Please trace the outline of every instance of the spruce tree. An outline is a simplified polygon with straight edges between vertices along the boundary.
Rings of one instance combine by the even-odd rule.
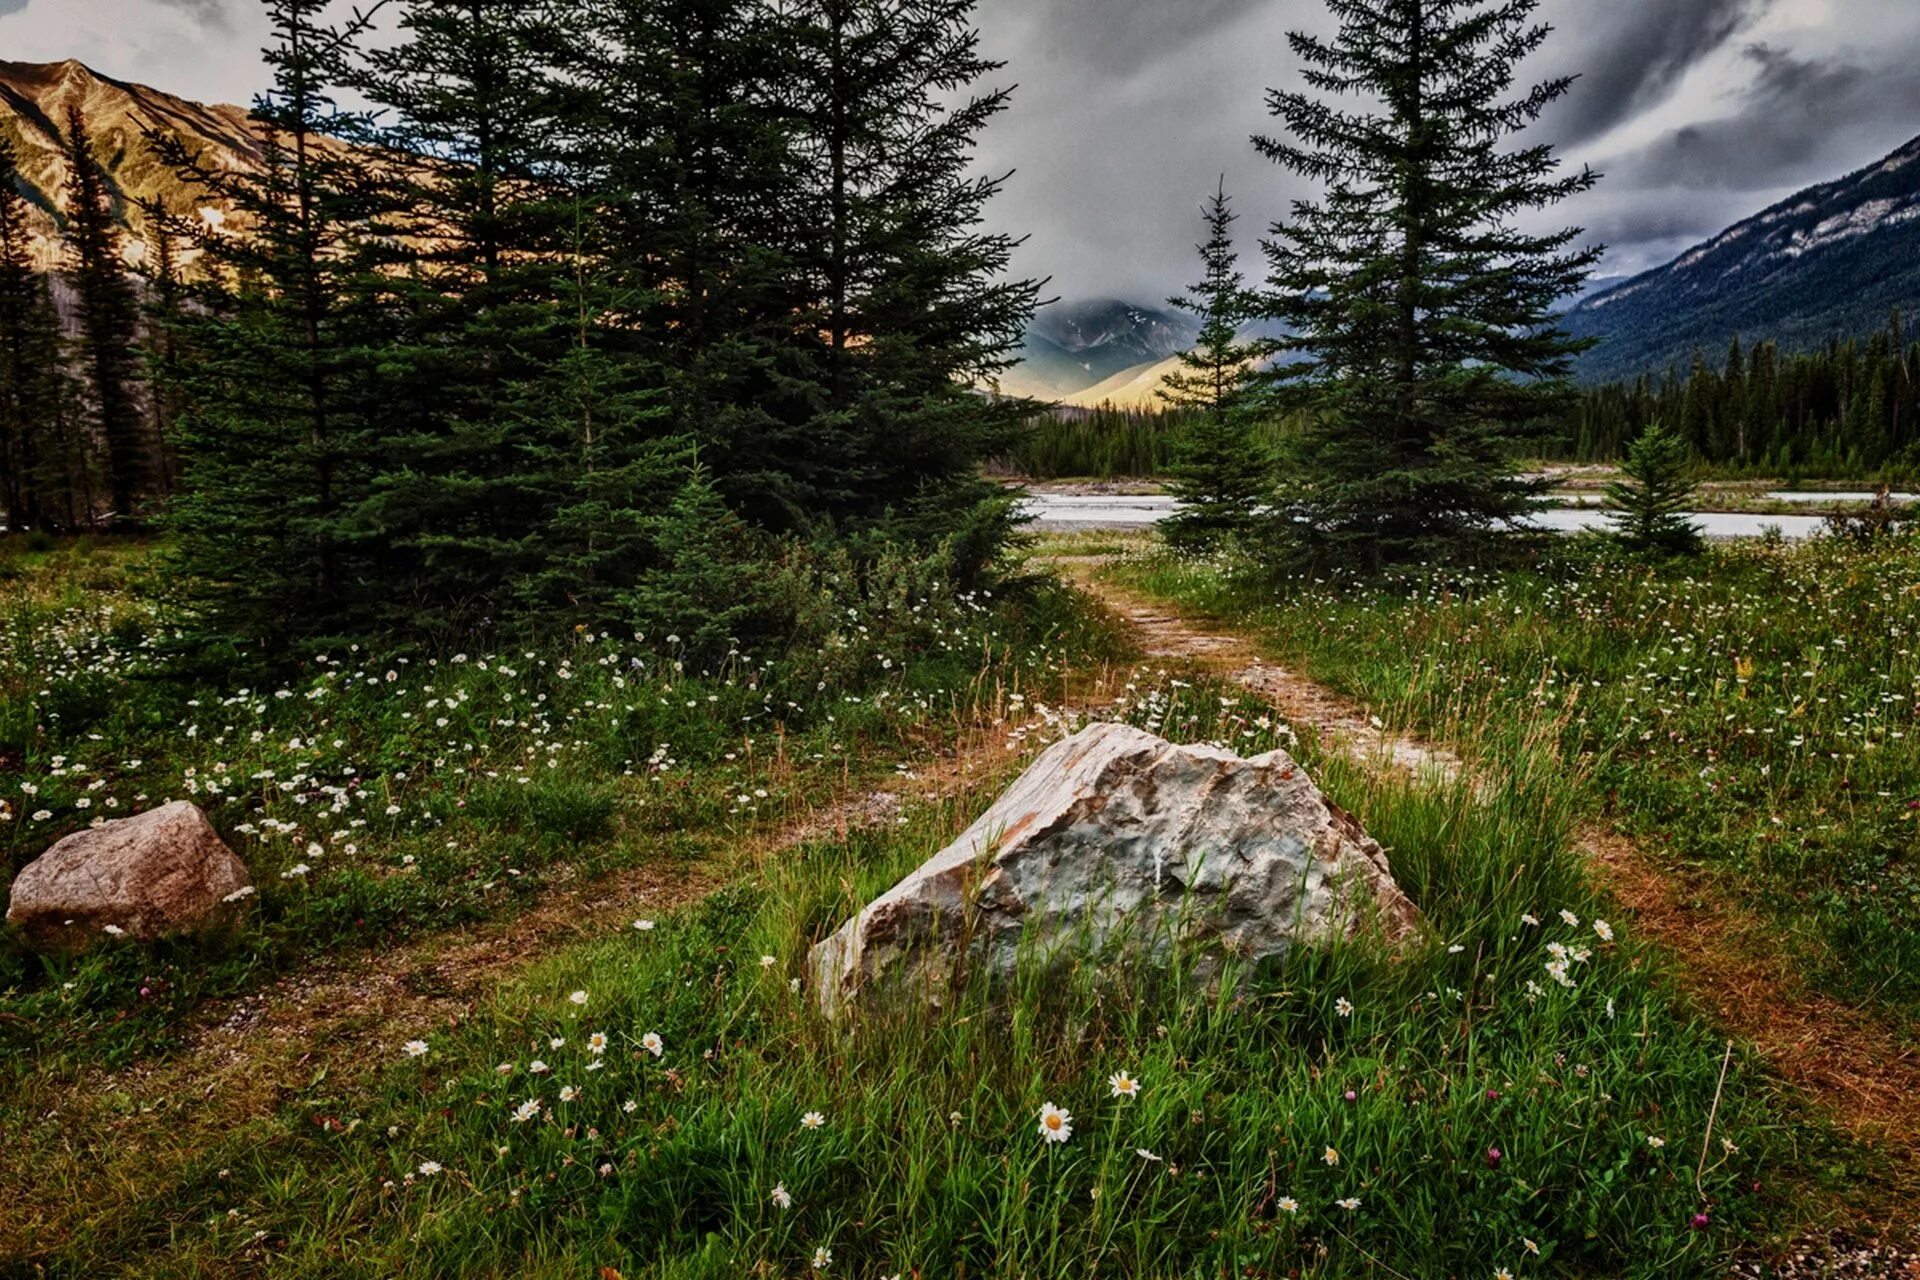
[[[785,108],[797,122],[801,186],[792,210],[811,305],[801,347],[815,407],[804,434],[832,469],[815,484],[817,512],[853,533],[905,541],[926,551],[944,546],[961,577],[977,576],[996,558],[1012,532],[1012,502],[1004,491],[980,478],[980,465],[1015,441],[1032,406],[979,396],[972,390],[1008,368],[1037,302],[1038,284],[1009,276],[1015,238],[981,227],[1002,179],[974,173],[978,135],[1009,105],[1009,91],[982,84],[1001,68],[979,50],[975,0],[796,0],[784,8],[799,66],[782,88]]]
[[[383,356],[391,407],[380,473],[356,516],[387,548],[397,627],[446,635],[507,619],[539,599],[538,624],[558,611],[605,622],[607,575],[622,557],[628,583],[645,565],[630,534],[672,494],[639,483],[658,457],[650,437],[660,411],[645,403],[643,360],[625,369],[606,350],[613,328],[592,228],[593,174],[574,172],[560,113],[564,88],[548,65],[578,34],[520,0],[409,0],[399,7],[401,42],[370,54],[352,82],[389,115],[379,139],[391,154],[408,158],[388,173],[401,327]],[[551,591],[566,576],[577,576],[570,590]]]
[[[617,303],[607,337],[622,357],[655,367],[667,416],[661,431],[697,446],[715,489],[734,511],[771,530],[799,529],[850,460],[834,441],[810,436],[805,386],[794,375],[808,299],[793,259],[797,182],[791,123],[775,103],[775,85],[791,70],[781,17],[759,0],[603,0],[584,7],[588,30],[567,41],[560,69],[578,92],[564,112],[571,148],[570,172],[594,197],[598,286]]]
[[[1325,0],[1340,26],[1332,41],[1296,31],[1289,42],[1305,66],[1305,89],[1270,91],[1269,104],[1288,134],[1254,139],[1262,154],[1326,188],[1322,199],[1297,201],[1268,243],[1272,312],[1296,334],[1284,345],[1302,358],[1285,371],[1291,400],[1305,412],[1286,495],[1297,537],[1314,553],[1367,564],[1465,552],[1534,510],[1541,486],[1513,473],[1513,456],[1540,436],[1540,424],[1569,406],[1569,359],[1581,348],[1553,328],[1552,306],[1579,288],[1600,251],[1572,249],[1577,229],[1530,235],[1515,228],[1516,219],[1588,189],[1597,179],[1590,171],[1563,176],[1546,145],[1508,147],[1572,82],[1561,77],[1513,92],[1518,65],[1542,46],[1550,30],[1532,19],[1538,0]]]
[[[1180,355],[1181,369],[1168,375],[1159,395],[1175,408],[1192,411],[1173,467],[1171,491],[1185,506],[1160,527],[1169,544],[1187,550],[1204,551],[1248,541],[1261,521],[1273,489],[1272,458],[1255,440],[1253,429],[1265,410],[1258,395],[1262,367],[1278,346],[1273,339],[1241,336],[1243,327],[1260,314],[1259,298],[1245,287],[1233,239],[1234,215],[1223,182],[1203,211],[1208,237],[1198,248],[1204,271],[1200,281],[1170,303],[1198,315],[1202,325],[1193,349]]]
[[[1685,439],[1657,420],[1633,443],[1622,466],[1623,479],[1607,485],[1605,496],[1614,510],[1611,516],[1616,538],[1634,551],[1667,554],[1692,554],[1700,548],[1700,533],[1687,514],[1696,493],[1691,479],[1692,453]]]
[[[68,104],[63,141],[69,173],[64,214],[69,261],[67,274],[76,295],[81,351],[88,376],[97,427],[106,452],[107,486],[114,520],[123,523],[137,522],[142,501],[154,489],[153,456],[141,407],[139,389],[140,355],[136,345],[141,305],[122,256],[111,184],[95,153],[81,106]]]
[[[35,269],[29,238],[26,202],[18,193],[16,152],[8,139],[0,135],[0,510],[6,517],[0,528],[37,529],[63,520],[68,503],[61,481],[65,449],[57,435],[70,416],[65,404],[66,378],[62,363],[61,336],[46,278]]]
[[[389,410],[379,354],[395,336],[391,282],[369,247],[384,244],[382,194],[363,154],[335,140],[364,134],[365,119],[339,110],[330,95],[365,23],[356,18],[340,29],[324,24],[327,0],[269,0],[274,40],[266,52],[275,86],[253,106],[263,161],[258,171],[240,172],[206,160],[165,135],[151,139],[163,157],[214,201],[232,208],[235,233],[206,228],[200,242],[211,279],[203,307],[185,332],[194,352],[186,391],[193,406],[180,425],[185,487],[172,512],[174,569],[199,610],[202,640],[233,636],[271,660],[364,633],[391,605],[382,544],[355,520],[378,472]]]

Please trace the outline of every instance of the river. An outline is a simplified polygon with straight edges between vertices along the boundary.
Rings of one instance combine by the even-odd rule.
[[[1024,508],[1040,529],[1061,531],[1107,529],[1135,529],[1151,527],[1170,516],[1177,507],[1173,498],[1163,495],[1116,496],[1037,493],[1030,496]],[[1825,531],[1824,517],[1808,516],[1700,513],[1690,516],[1706,537],[1720,540],[1759,537],[1769,528],[1777,528],[1787,540],[1805,540]],[[1545,510],[1533,521],[1538,528],[1567,533],[1610,528],[1606,513],[1592,509],[1559,507]],[[1770,494],[1784,501],[1816,501],[1830,499],[1836,495]]]

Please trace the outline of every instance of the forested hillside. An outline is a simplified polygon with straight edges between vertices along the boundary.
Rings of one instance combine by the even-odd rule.
[[[1793,355],[1771,341],[1746,349],[1737,340],[1713,361],[1698,352],[1684,372],[1588,390],[1569,429],[1568,456],[1585,461],[1616,460],[1647,425],[1658,420],[1679,428],[1700,459],[1719,466],[1816,477],[1861,478],[1880,473],[1907,475],[1920,471],[1920,333],[1896,315],[1881,330],[1864,339],[1832,342],[1815,351]]]
[[[1597,342],[1579,361],[1577,372],[1587,384],[1626,380],[1687,367],[1696,348],[1718,357],[1736,337],[1748,343],[1771,341],[1789,353],[1816,349],[1831,341],[1871,332],[1893,309],[1920,305],[1920,138],[1880,162],[1839,180],[1810,188],[1731,228],[1667,265],[1586,299],[1567,313],[1563,322],[1570,334]]]

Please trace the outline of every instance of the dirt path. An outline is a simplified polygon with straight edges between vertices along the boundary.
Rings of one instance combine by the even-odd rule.
[[[1778,948],[1770,944],[1767,924],[1738,905],[1709,899],[1631,840],[1594,826],[1580,837],[1599,883],[1633,912],[1641,928],[1678,960],[1676,978],[1687,997],[1729,1035],[1752,1045],[1783,1079],[1802,1090],[1856,1139],[1896,1157],[1911,1178],[1920,1173],[1920,1058],[1870,1015],[1806,988]],[[1364,708],[1322,685],[1262,658],[1246,638],[1181,615],[1165,604],[1128,591],[1102,573],[1102,557],[1060,558],[1054,565],[1125,621],[1152,656],[1186,661],[1249,688],[1295,725],[1312,725],[1326,742],[1362,761],[1420,774],[1457,777],[1466,769],[1461,759],[1443,746],[1384,731]]]

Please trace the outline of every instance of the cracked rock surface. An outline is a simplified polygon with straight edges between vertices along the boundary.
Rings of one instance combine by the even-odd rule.
[[[1252,963],[1373,928],[1398,938],[1418,926],[1418,911],[1393,881],[1385,852],[1351,817],[1332,804],[1285,751],[1247,760],[1215,746],[1179,746],[1127,725],[1100,723],[1050,748],[966,832],[813,949],[809,969],[816,998],[833,1014],[870,987],[903,985],[935,1003],[969,972],[1009,973],[1030,953],[1042,964],[1071,963],[1125,949],[1152,959],[1181,951],[1207,973],[1228,953]]]

